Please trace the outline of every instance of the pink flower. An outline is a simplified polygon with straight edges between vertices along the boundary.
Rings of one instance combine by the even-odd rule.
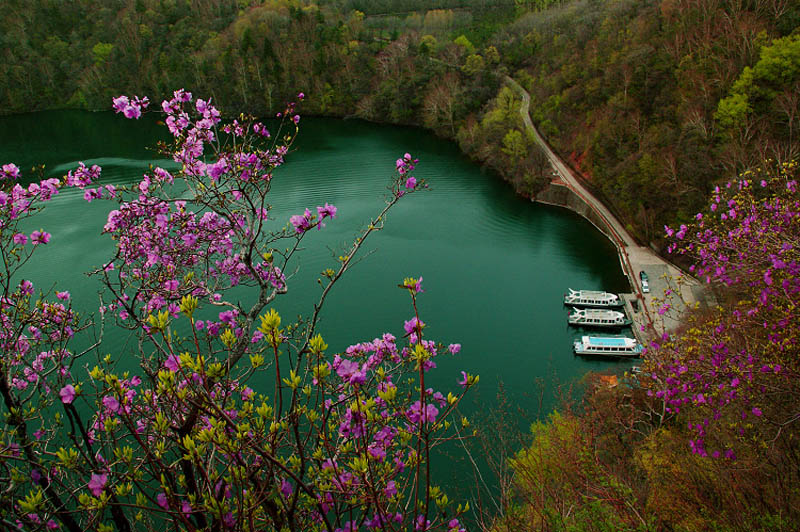
[[[209,110],[209,104],[210,102],[203,99],[198,98],[196,102],[196,108],[199,113],[204,114],[208,112]]]
[[[420,402],[416,401],[407,412],[407,416],[410,422],[417,424],[421,421],[424,423],[434,423],[439,412],[435,405],[429,404],[425,405],[424,412],[421,408]]]
[[[164,363],[165,368],[172,372],[177,372],[180,368],[180,362],[179,357],[175,355],[172,355],[166,359]]]
[[[384,490],[385,495],[390,498],[396,495],[397,493],[396,485],[394,480],[388,482]]]
[[[115,397],[111,396],[105,396],[102,400],[103,405],[109,410],[113,412],[117,412],[120,406],[119,402]]]
[[[63,292],[56,292],[56,295],[59,300],[61,300],[65,301],[70,299],[70,292],[66,291],[61,291]]]
[[[123,112],[128,105],[129,105],[130,101],[128,97],[124,95],[121,95],[112,99],[113,109],[118,113]]]
[[[33,284],[29,281],[27,280],[22,280],[19,285],[19,289],[22,295],[32,295],[34,290]]]
[[[33,246],[40,243],[44,244],[48,243],[51,237],[49,233],[42,231],[33,231],[31,234],[31,239]]]
[[[89,482],[88,487],[91,492],[95,497],[99,497],[103,491],[107,482],[107,476],[104,472],[103,474],[92,474]]]
[[[366,373],[364,369],[362,369],[358,363],[347,359],[342,359],[336,368],[337,375],[344,381],[348,382],[351,384],[364,384],[366,377]]]
[[[404,322],[404,329],[407,334],[410,334],[416,331],[418,327],[421,328],[425,327],[425,323],[415,317],[412,318],[412,319]]]
[[[25,234],[19,233],[18,233],[13,236],[13,240],[15,244],[20,245],[25,245],[27,242],[28,238]]]
[[[102,191],[101,187],[96,189],[86,189],[84,193],[84,200],[90,202],[95,199],[98,199],[102,197]]]
[[[309,209],[305,209],[304,215],[294,215],[290,217],[290,223],[295,227],[296,233],[301,234],[311,228],[311,218],[312,214]]]
[[[133,118],[138,119],[141,115],[141,109],[147,107],[149,103],[149,101],[147,97],[140,98],[135,95],[132,100],[126,96],[122,95],[112,99],[113,107],[116,113],[122,113],[125,117],[130,119]]]
[[[162,507],[164,509],[168,509],[168,502],[165,492],[164,494],[163,492],[158,494],[156,498],[157,500],[158,505]]]
[[[76,395],[76,391],[73,385],[68,384],[61,389],[59,393],[61,399],[64,404],[68,404],[72,403]]]
[[[405,185],[406,189],[411,190],[412,190],[416,187],[417,183],[417,182],[416,178],[412,176],[407,179]]]
[[[289,483],[286,479],[282,479],[281,484],[280,490],[283,496],[288,499],[288,497],[292,494],[293,488],[290,482]]]
[[[19,169],[14,163],[10,163],[2,166],[2,175],[0,175],[0,179],[6,178],[11,179],[16,179],[19,175]]]
[[[131,119],[138,119],[141,115],[141,111],[139,107],[131,105],[126,107],[123,112],[125,117]]]
[[[327,217],[335,218],[337,210],[335,206],[325,203],[325,205],[321,207],[319,206],[316,207],[320,219]]]
[[[454,518],[448,522],[448,532],[465,532],[466,528],[462,527],[458,519]]]

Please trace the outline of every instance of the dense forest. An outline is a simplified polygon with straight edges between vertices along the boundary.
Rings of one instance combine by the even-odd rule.
[[[798,220],[794,160],[800,157],[800,2],[793,0],[245,0],[6,0],[0,24],[0,114],[55,108],[106,109],[118,93],[147,95],[156,102],[180,86],[213,98],[225,111],[242,110],[261,116],[279,111],[300,89],[308,96],[302,112],[422,126],[458,142],[464,152],[501,175],[523,195],[535,196],[549,181],[549,168],[520,124],[518,96],[503,83],[508,75],[531,93],[531,115],[545,137],[643,243],[666,249],[665,225],[677,227],[694,219],[699,240],[680,245],[720,287],[718,308],[696,310],[678,337],[665,336],[647,356],[645,385],[626,383],[611,390],[591,380],[586,400],[533,426],[532,443],[510,463],[516,475],[496,530],[519,530],[529,526],[545,530],[797,530],[800,471],[796,430],[797,366]],[[723,185],[739,175],[745,184]]]
[[[513,94],[502,90],[504,75],[512,75],[533,94],[533,117],[551,144],[572,162],[643,243],[661,243],[663,225],[685,219],[700,206],[712,183],[769,159],[790,160],[797,152],[798,41],[794,31],[800,22],[800,6],[790,1],[695,0],[607,1],[489,0],[421,2],[395,0],[360,2],[356,0],[308,1],[135,0],[62,2],[9,0],[0,27],[2,45],[0,111],[4,113],[63,107],[106,109],[112,96],[126,91],[160,99],[179,86],[212,96],[223,107],[264,115],[280,108],[299,89],[309,96],[304,112],[425,126],[460,143],[464,151],[499,172],[523,194],[535,194],[548,180],[541,158],[515,118]]]

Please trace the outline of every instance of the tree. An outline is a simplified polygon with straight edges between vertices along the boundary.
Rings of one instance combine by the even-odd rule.
[[[480,74],[484,70],[485,66],[485,61],[483,57],[479,54],[471,54],[467,56],[464,64],[461,69],[464,73],[471,77]]]
[[[510,129],[504,136],[502,141],[503,145],[502,151],[509,157],[514,165],[518,165],[527,154],[528,150],[528,146],[525,140],[523,133],[516,129]]]
[[[100,66],[106,63],[114,47],[114,45],[110,43],[103,43],[97,42],[92,48],[92,52],[95,66]]]
[[[431,449],[459,435],[448,418],[477,377],[462,373],[461,392],[445,396],[424,384],[438,354],[459,352],[459,344],[441,345],[428,340],[416,306],[423,279],[406,278],[399,287],[409,294],[415,314],[405,323],[402,341],[389,333],[332,355],[316,327],[319,313],[330,291],[353,263],[366,238],[383,227],[388,211],[402,198],[425,187],[424,181],[413,176],[416,162],[408,153],[399,159],[384,209],[320,277],[321,295],[306,319],[287,324],[271,304],[291,290],[285,273],[308,237],[336,217],[336,206],[326,204],[292,216],[282,228],[275,228],[268,201],[274,170],[282,165],[299,128],[294,103],[285,108],[280,129],[270,132],[265,125],[245,116],[223,124],[218,109],[180,89],[161,105],[174,143],[161,148],[182,167],[175,174],[155,166],[130,191],[96,184],[102,169],[81,164],[63,180],[49,179],[25,188],[16,183],[20,171],[12,163],[2,166],[0,253],[4,260],[1,272],[0,395],[6,412],[0,430],[0,520],[5,528],[62,528],[68,530],[154,530],[169,526],[189,530],[355,530],[363,527],[387,530],[463,530],[458,518],[467,508],[453,508],[443,491],[433,486],[430,471]],[[113,321],[137,337],[135,352],[98,355],[98,342],[79,353],[70,349],[74,335],[88,332],[92,323],[80,320],[66,291],[35,296],[31,281],[17,279],[20,267],[50,241],[46,231],[22,232],[20,224],[64,186],[83,189],[86,201],[104,199],[118,202],[103,230],[117,242],[113,258],[95,272],[110,299],[101,308],[100,322]],[[121,96],[114,100],[115,111],[137,119],[149,101]],[[118,372],[115,360],[133,355],[138,358],[137,371]],[[234,287],[246,287],[248,296],[234,295]]]
[[[474,53],[475,49],[474,45],[473,45],[465,35],[461,35],[455,38],[453,42],[458,46],[463,49],[465,53],[470,54]]]
[[[452,73],[448,73],[433,82],[427,92],[423,105],[423,122],[425,126],[454,138],[456,131],[456,110],[459,104],[458,100],[462,90],[457,76]]]

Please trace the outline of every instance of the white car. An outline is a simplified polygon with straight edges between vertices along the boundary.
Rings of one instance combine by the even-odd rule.
[[[649,280],[647,275],[644,271],[640,271],[640,278],[642,290],[643,293],[649,293],[650,291],[649,284]]]

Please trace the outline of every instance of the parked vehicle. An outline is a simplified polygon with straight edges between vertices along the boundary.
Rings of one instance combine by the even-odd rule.
[[[642,290],[643,293],[648,293],[650,292],[649,281],[648,275],[644,271],[640,271],[640,278]]]

